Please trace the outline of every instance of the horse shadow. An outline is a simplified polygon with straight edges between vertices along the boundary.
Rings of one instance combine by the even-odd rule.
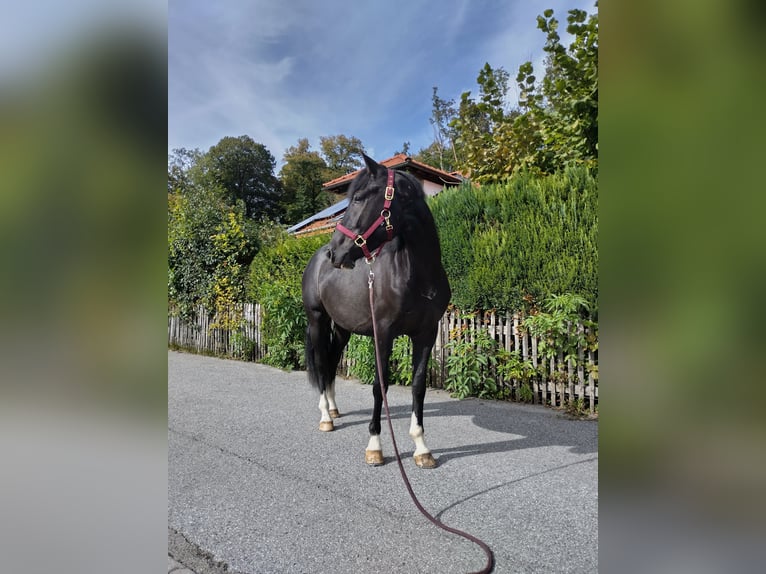
[[[468,425],[497,433],[509,435],[507,439],[459,445],[451,447],[431,448],[440,465],[459,458],[517,451],[525,449],[553,446],[566,446],[572,454],[598,453],[598,426],[596,421],[574,421],[558,413],[539,407],[505,403],[494,403],[479,399],[464,399],[459,401],[446,401],[426,403],[424,411],[424,423],[427,438],[429,434],[429,421],[445,417],[456,420],[450,426],[459,437],[460,425]],[[371,408],[346,412],[339,421],[338,430],[368,424],[373,412]],[[408,435],[401,438],[400,425],[394,425],[402,457],[412,456],[414,450]],[[390,407],[392,421],[409,420],[411,416],[411,407],[407,405]],[[573,432],[572,425],[583,425],[578,427],[578,432]],[[464,426],[465,432],[470,432],[470,426]],[[407,450],[402,449],[402,443],[407,445]]]

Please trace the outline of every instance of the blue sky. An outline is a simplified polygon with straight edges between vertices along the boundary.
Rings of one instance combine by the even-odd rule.
[[[568,9],[579,8],[593,13],[594,0],[473,0],[443,0],[439,1],[391,0],[384,2],[340,0],[228,0],[220,3],[207,0],[170,0],[168,7],[168,149],[183,147],[205,151],[225,136],[248,135],[271,151],[280,166],[284,151],[304,136],[318,150],[319,137],[340,134],[359,137],[370,154],[379,160],[389,157],[409,140],[412,153],[430,144],[434,136],[430,123],[432,86],[438,86],[440,97],[458,100],[463,91],[477,92],[476,77],[486,61],[511,73],[511,85],[520,64],[530,59],[541,77],[544,36],[536,27],[536,16],[550,6],[564,25]]]

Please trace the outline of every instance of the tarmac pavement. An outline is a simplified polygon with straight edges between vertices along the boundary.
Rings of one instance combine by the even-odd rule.
[[[363,462],[372,405],[371,387],[343,379],[337,380],[337,402],[342,415],[332,433],[319,432],[318,396],[302,372],[285,372],[263,365],[175,352],[168,353],[168,571],[178,574],[239,573],[449,573],[481,570],[486,559],[479,546],[436,528],[419,513],[408,496],[395,462],[386,423],[381,437],[386,465],[370,468]],[[418,469],[412,460],[413,444],[408,435],[411,395],[409,387],[390,387],[389,398],[397,441],[412,485],[423,506],[447,525],[469,532],[487,542],[495,553],[495,573],[526,572],[598,572],[598,422],[566,419],[559,411],[542,407],[473,399],[453,400],[445,391],[427,390],[425,413],[426,441],[440,465],[434,470]]]

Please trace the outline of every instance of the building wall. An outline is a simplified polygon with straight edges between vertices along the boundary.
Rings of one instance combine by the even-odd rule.
[[[433,196],[439,193],[443,190],[443,185],[438,184],[430,181],[422,181],[425,194],[428,196]]]

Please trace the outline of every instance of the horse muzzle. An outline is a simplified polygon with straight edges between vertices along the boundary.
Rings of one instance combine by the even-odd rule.
[[[343,269],[353,269],[355,265],[354,261],[350,259],[349,255],[347,252],[340,256],[336,254],[335,249],[329,248],[327,252],[327,256],[331,261],[332,265],[336,268]]]

